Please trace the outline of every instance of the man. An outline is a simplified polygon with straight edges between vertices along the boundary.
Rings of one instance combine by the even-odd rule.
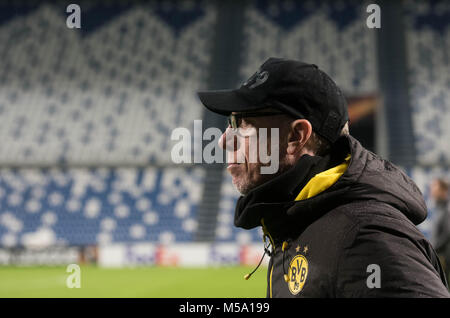
[[[417,186],[397,167],[365,149],[348,132],[347,104],[341,91],[331,79],[314,65],[291,60],[269,58],[249,80],[236,90],[207,91],[197,93],[201,101],[210,111],[229,116],[230,125],[222,137],[221,145],[228,150],[228,159],[232,160],[227,168],[232,176],[234,184],[242,194],[237,203],[235,214],[235,225],[247,229],[261,226],[272,247],[269,263],[267,297],[449,297],[443,272],[436,253],[415,226],[425,219],[427,212],[423,198]],[[261,128],[279,128],[279,170],[272,174],[263,174],[260,169],[269,163],[249,160],[253,151],[247,134],[230,134],[240,129],[254,128],[261,140]]]
[[[450,275],[450,215],[449,192],[449,184],[445,180],[438,178],[431,183],[430,192],[432,199],[435,200],[437,217],[436,227],[434,235],[434,246],[444,266],[443,265],[447,280]]]

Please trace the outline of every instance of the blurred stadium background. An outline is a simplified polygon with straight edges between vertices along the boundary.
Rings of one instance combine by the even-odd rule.
[[[260,270],[249,282],[242,278],[262,256],[261,232],[237,230],[233,225],[234,204],[238,197],[222,164],[175,165],[171,160],[171,131],[178,126],[193,130],[193,120],[203,119],[203,127],[225,127],[225,119],[203,110],[195,94],[196,90],[235,87],[249,76],[270,56],[293,58],[316,64],[330,75],[346,93],[350,102],[351,132],[368,147],[405,169],[417,183],[427,199],[429,217],[419,228],[433,241],[433,203],[429,198],[429,182],[436,176],[450,177],[450,23],[450,5],[448,1],[377,1],[381,7],[382,29],[369,29],[366,25],[368,1],[146,1],[77,1],[81,8],[81,29],[68,29],[66,23],[68,1],[0,1],[0,297],[265,297],[265,269]],[[82,264],[82,289],[67,289],[65,266],[71,263]]]

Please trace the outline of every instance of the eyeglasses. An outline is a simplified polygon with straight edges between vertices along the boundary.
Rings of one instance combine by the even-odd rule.
[[[228,116],[228,123],[231,128],[235,130],[239,128],[241,121],[242,118],[253,117],[263,117],[279,115],[284,115],[287,113],[281,112],[243,112],[245,113],[232,114]]]
[[[266,112],[246,112],[235,114],[231,114],[228,118],[228,123],[230,127],[234,130],[238,129],[240,125],[240,119],[247,117],[260,117],[280,115],[286,115],[298,119],[302,119],[306,118],[301,112],[294,108],[276,100],[272,100],[265,106],[271,106],[280,109],[280,111]],[[300,102],[302,101],[297,101]]]

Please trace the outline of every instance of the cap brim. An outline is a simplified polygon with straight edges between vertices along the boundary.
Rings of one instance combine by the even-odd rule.
[[[212,90],[210,91],[201,91],[197,92],[198,97],[205,107],[214,112],[219,114],[228,116],[233,112],[243,112],[261,109],[266,106],[260,104],[256,105],[248,101],[239,95],[238,90]]]

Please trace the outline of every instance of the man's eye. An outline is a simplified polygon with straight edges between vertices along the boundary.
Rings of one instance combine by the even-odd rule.
[[[252,126],[252,125],[251,121],[244,119],[240,119],[239,124],[238,122],[238,127],[243,128],[253,127]]]

